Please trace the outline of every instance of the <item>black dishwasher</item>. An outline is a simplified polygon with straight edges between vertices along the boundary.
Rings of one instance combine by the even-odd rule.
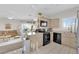
[[[59,44],[61,44],[61,33],[55,33],[54,31],[53,36],[53,42],[55,42]]]
[[[44,46],[50,43],[50,33],[49,32],[45,32],[44,34],[43,32],[43,46]]]

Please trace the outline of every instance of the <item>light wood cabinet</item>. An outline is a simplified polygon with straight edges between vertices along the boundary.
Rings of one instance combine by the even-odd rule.
[[[38,28],[42,28],[40,29],[44,28],[47,28],[48,26],[48,19],[44,16],[38,16]],[[42,21],[46,22],[46,26],[41,26],[41,21]]]
[[[36,50],[42,46],[43,44],[43,33],[35,33],[37,34],[33,35],[30,37],[31,47],[32,50]]]
[[[73,48],[76,48],[76,38],[74,33],[67,32],[63,32],[65,33],[62,33],[62,44]]]
[[[48,21],[48,26],[51,28],[59,28],[59,19],[52,19]]]

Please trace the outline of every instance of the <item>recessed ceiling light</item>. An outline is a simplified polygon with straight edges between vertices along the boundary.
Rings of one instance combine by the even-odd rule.
[[[8,17],[8,19],[13,19],[13,17]]]

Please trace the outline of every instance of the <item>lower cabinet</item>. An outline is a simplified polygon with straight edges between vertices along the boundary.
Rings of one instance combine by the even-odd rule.
[[[34,35],[30,36],[31,44],[31,50],[38,50],[38,48],[40,48],[43,44],[43,33],[36,33],[36,35]]]
[[[75,48],[77,47],[77,43],[76,45],[77,41],[74,33],[67,32],[63,32],[65,33],[62,33],[62,44],[70,47]]]

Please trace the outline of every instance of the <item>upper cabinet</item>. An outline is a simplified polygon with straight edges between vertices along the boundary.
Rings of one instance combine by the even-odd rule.
[[[42,29],[49,28],[59,28],[59,18],[53,19],[49,19],[45,16],[40,13],[38,13],[38,16],[37,25],[38,23],[37,27]]]
[[[48,20],[46,16],[42,15],[38,15],[38,28],[47,28],[48,26]]]
[[[52,19],[48,21],[49,25],[47,25],[51,28],[59,28],[59,19],[58,18],[56,19]]]

